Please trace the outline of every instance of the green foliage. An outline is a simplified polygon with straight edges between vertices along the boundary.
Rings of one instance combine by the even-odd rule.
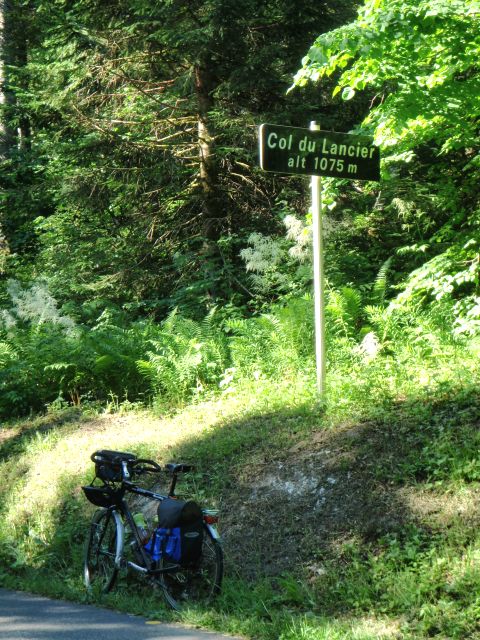
[[[359,292],[350,287],[344,287],[339,291],[333,290],[329,292],[326,308],[326,312],[332,323],[332,329],[345,337],[355,336],[358,331],[362,313],[362,303],[361,296]]]
[[[344,547],[344,570],[334,569],[328,573],[323,585],[319,583],[320,592],[317,597],[331,598],[334,592],[345,607],[352,607],[359,613],[369,611],[375,601],[374,609],[386,616],[407,614],[410,620],[404,626],[404,637],[417,638],[446,635],[453,638],[473,638],[475,634],[473,621],[478,604],[468,591],[467,582],[479,578],[472,576],[478,541],[474,539],[465,554],[465,559],[455,555],[447,542],[435,537],[430,538],[415,526],[381,540],[376,550],[365,545],[355,544]],[[458,589],[454,596],[448,585],[456,582]],[[456,577],[448,578],[447,567]]]
[[[308,80],[317,81],[336,72],[340,72],[334,94],[342,91],[343,100],[349,100],[359,91],[372,88],[384,92],[375,103],[363,126],[375,130],[376,142],[385,148],[395,146],[395,153],[404,152],[434,139],[442,151],[475,145],[478,140],[475,123],[480,113],[476,60],[480,52],[478,0],[425,0],[418,2],[407,0],[367,0],[359,12],[355,22],[319,37],[304,60],[304,66],[297,76],[296,83],[303,84]]]
[[[158,401],[184,401],[209,389],[217,387],[223,374],[229,363],[229,354],[227,342],[216,320],[215,311],[210,312],[200,323],[179,315],[177,311],[173,311],[161,324],[148,344],[147,359],[137,361],[138,370],[147,380]]]
[[[10,290],[14,305],[3,312],[0,346],[0,413],[5,416],[43,410],[50,403],[95,401],[103,403],[129,401],[154,402],[160,406],[183,404],[191,399],[232,391],[236,386],[256,380],[295,379],[300,376],[313,374],[313,306],[310,297],[292,298],[271,307],[269,311],[246,319],[228,311],[213,310],[202,320],[194,320],[174,311],[161,323],[139,321],[126,324],[122,314],[104,311],[91,326],[74,322],[70,317],[61,314],[43,283],[25,290],[12,282]],[[328,291],[326,312],[327,328],[327,351],[330,370],[338,369],[362,379],[368,367],[369,384],[375,386],[384,375],[384,368],[394,367],[395,361],[403,367],[419,356],[433,365],[448,359],[461,342],[451,331],[455,311],[445,300],[441,309],[434,306],[430,313],[422,313],[417,306],[400,305],[397,300],[387,305],[364,304],[369,297],[375,301],[385,284],[385,264],[371,292],[364,295],[352,287]],[[335,384],[331,391],[333,402],[337,392]]]
[[[265,4],[244,0],[234,4],[220,0],[152,4],[144,1],[99,3],[40,0],[33,11],[16,3],[16,35],[23,34],[23,41],[12,38],[12,47],[26,50],[25,60],[11,65],[15,110],[10,125],[17,127],[19,112],[28,120],[31,135],[29,151],[15,147],[0,173],[0,220],[7,250],[5,269],[10,277],[34,278],[38,273],[47,276],[53,295],[83,321],[94,322],[97,314],[114,303],[137,318],[153,314],[160,320],[177,306],[189,317],[202,318],[217,301],[243,305],[249,296],[247,279],[240,268],[239,252],[252,232],[274,232],[280,225],[269,203],[284,191],[286,181],[275,182],[256,168],[256,124],[263,119],[285,117],[299,122],[310,118],[311,105],[296,96],[285,96],[288,79],[301,53],[321,23],[327,28],[351,14],[350,0],[335,3],[328,11],[305,0],[296,3],[295,11],[283,0],[272,0]],[[206,132],[199,136],[199,123]]]
[[[392,258],[389,258],[384,262],[379,271],[376,278],[373,286],[372,297],[374,302],[380,305],[385,303],[388,284],[388,273],[391,266]]]
[[[76,324],[71,318],[60,315],[55,302],[43,284],[38,284],[29,289],[23,289],[13,283],[10,288],[13,306],[3,312],[3,325],[0,329],[0,412],[1,416],[18,415],[33,411],[41,411],[58,398],[77,404],[88,399],[104,401],[111,397],[147,400],[149,388],[138,372],[136,363],[146,352],[148,342],[153,332],[150,324],[140,322],[124,329],[104,312],[91,328]]]
[[[339,262],[344,272],[359,266],[370,271],[373,257],[382,261],[391,260],[391,270],[396,267],[396,284],[404,288],[398,303],[408,303],[420,299],[430,304],[447,296],[453,305],[458,332],[473,333],[478,329],[478,309],[479,277],[477,240],[479,220],[478,187],[478,119],[480,112],[478,69],[476,63],[480,49],[479,6],[477,0],[393,0],[367,0],[359,10],[356,21],[319,36],[305,58],[295,81],[300,87],[311,81],[329,84],[331,75],[335,80],[334,96],[341,93],[344,100],[357,99],[357,94],[363,92],[371,98],[369,112],[358,129],[372,134],[382,149],[384,184],[371,200],[370,211],[364,209],[370,188],[363,189],[363,197],[346,212],[353,217],[344,233],[346,239]],[[369,236],[370,244],[354,232],[359,222]],[[367,257],[346,262],[355,247]],[[333,243],[344,242],[340,232],[334,232]],[[337,191],[343,200],[348,190],[342,184]]]
[[[310,298],[306,297],[298,299],[291,299],[284,305],[278,305],[267,314],[262,314],[246,320],[237,320],[227,321],[226,326],[232,336],[229,341],[232,365],[241,377],[258,378],[264,376],[271,377],[290,378],[311,361],[313,340],[313,306]]]

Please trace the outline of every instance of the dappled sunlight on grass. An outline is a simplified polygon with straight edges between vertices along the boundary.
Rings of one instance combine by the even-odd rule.
[[[398,640],[400,636],[400,621],[387,619],[382,620],[371,617],[361,618],[353,622],[347,619],[341,620],[316,620],[311,617],[307,617],[295,621],[291,628],[282,634],[282,640]]]
[[[480,467],[478,457],[478,370],[472,357],[451,357],[450,362],[419,359],[402,369],[388,358],[330,372],[328,402],[318,403],[312,372],[276,383],[260,376],[255,382],[236,381],[225,395],[159,416],[145,411],[95,415],[78,412],[63,419],[59,413],[11,426],[0,446],[0,473],[6,482],[0,487],[0,555],[6,568],[0,571],[8,584],[82,599],[81,558],[84,535],[92,509],[79,489],[94,476],[89,454],[100,448],[126,450],[164,462],[174,459],[197,463],[197,471],[184,479],[187,490],[201,500],[221,507],[221,526],[227,554],[227,575],[223,594],[213,609],[187,611],[181,615],[184,622],[270,640],[420,640],[431,637],[470,638],[479,604],[473,595],[480,585],[478,540]],[[166,616],[160,598],[145,585],[135,583],[135,597],[121,583],[118,590],[105,598],[104,603],[130,612]]]
[[[47,545],[56,531],[58,518],[53,514],[74,497],[82,499],[78,488],[93,477],[93,464],[90,460],[91,453],[97,449],[131,450],[138,455],[152,457],[160,462],[168,462],[172,455],[171,450],[180,448],[182,444],[204,438],[239,415],[262,412],[265,408],[271,409],[276,405],[283,405],[292,388],[282,390],[282,385],[270,385],[272,390],[276,387],[276,392],[265,402],[266,395],[251,396],[246,389],[246,394],[193,405],[170,416],[154,417],[149,411],[103,415],[93,418],[79,416],[75,419],[58,427],[47,428],[41,423],[30,430],[25,428],[23,434],[22,452],[15,461],[20,473],[15,473],[15,467],[7,464],[12,482],[3,489],[3,520],[9,532],[8,538],[16,537],[20,544],[24,541],[30,552],[26,551],[27,556],[35,552],[35,545],[29,545],[29,539],[39,539]]]

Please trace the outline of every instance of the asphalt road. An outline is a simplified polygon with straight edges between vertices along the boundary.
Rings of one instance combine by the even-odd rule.
[[[176,625],[153,622],[139,617],[99,608],[92,606],[53,600],[48,598],[15,591],[0,589],[0,640],[137,640],[220,640],[233,640],[229,637]]]

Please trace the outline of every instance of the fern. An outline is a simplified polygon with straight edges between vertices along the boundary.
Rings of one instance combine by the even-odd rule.
[[[139,360],[135,363],[140,374],[149,381],[152,387],[154,387],[157,379],[157,369],[151,361],[147,360]]]
[[[380,269],[374,282],[372,293],[372,302],[375,304],[383,305],[385,301],[386,294],[388,283],[387,277],[390,267],[392,260],[392,256],[383,263]]]
[[[4,366],[10,361],[16,357],[15,349],[11,345],[6,342],[0,342],[0,367]]]
[[[356,290],[350,287],[342,287],[341,292],[344,303],[344,312],[348,323],[353,329],[358,328],[362,314],[362,298],[360,293]]]
[[[288,375],[297,371],[303,366],[305,359],[312,356],[313,336],[312,304],[310,299],[303,298],[298,300],[291,300],[284,306],[275,308],[271,313],[258,316],[245,320],[234,320],[227,323],[228,328],[233,334],[229,342],[233,366],[239,371],[247,376],[261,372],[268,376]]]
[[[218,386],[224,371],[230,364],[228,345],[225,335],[218,325],[214,309],[200,322],[181,316],[175,309],[162,324],[154,339],[149,340],[150,348],[146,354],[147,358],[137,361],[137,370],[147,379],[150,386],[157,395],[174,400],[186,400],[194,393]]]
[[[58,362],[57,363],[53,363],[44,367],[44,370],[46,371],[64,372],[73,370],[75,367],[74,363]]]
[[[329,291],[328,302],[326,309],[333,326],[339,334],[345,337],[352,337],[360,327],[361,320],[363,314],[361,293],[350,287],[344,287],[340,290]]]
[[[246,333],[249,329],[249,323],[246,319],[234,318],[233,319],[229,319],[225,322],[225,326],[226,330],[236,335],[241,335]]]

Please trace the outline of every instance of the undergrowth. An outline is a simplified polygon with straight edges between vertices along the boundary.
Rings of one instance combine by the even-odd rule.
[[[102,447],[127,450],[162,461],[178,459],[195,462],[196,473],[185,481],[185,490],[206,503],[218,506],[230,522],[240,480],[255,482],[250,472],[258,461],[283,460],[288,466],[291,449],[308,451],[315,436],[355,426],[367,435],[356,447],[352,464],[362,464],[369,479],[399,495],[420,496],[443,505],[387,531],[373,528],[368,535],[354,530],[328,546],[298,525],[298,545],[309,550],[302,559],[280,574],[266,573],[253,557],[243,559],[250,572],[230,558],[226,534],[227,572],[222,595],[210,610],[191,609],[175,619],[249,637],[276,640],[347,640],[451,638],[461,640],[477,637],[480,614],[479,463],[479,344],[473,339],[453,339],[430,315],[414,325],[407,316],[390,317],[378,309],[370,309],[370,326],[359,326],[356,333],[338,323],[329,336],[330,359],[326,397],[319,403],[314,386],[314,367],[308,351],[312,324],[293,321],[311,303],[307,299],[254,322],[228,320],[221,349],[206,323],[190,343],[178,342],[176,348],[199,362],[205,352],[225,369],[205,368],[204,381],[211,375],[222,382],[213,398],[197,393],[186,408],[157,404],[155,413],[119,405],[115,414],[79,408],[59,409],[54,406],[43,416],[5,424],[0,432],[0,584],[86,602],[82,579],[82,545],[92,511],[79,488],[92,478],[91,451]],[[121,581],[118,590],[100,601],[103,605],[164,620],[174,618],[151,587],[138,581]],[[166,350],[157,346],[162,337],[158,332],[150,341],[149,377],[157,366],[168,378],[169,367],[177,366]],[[172,316],[168,322],[191,329]],[[252,342],[265,345],[263,352],[252,348]],[[282,527],[282,522],[271,522],[272,530]],[[245,536],[255,536],[255,531],[245,530]]]

